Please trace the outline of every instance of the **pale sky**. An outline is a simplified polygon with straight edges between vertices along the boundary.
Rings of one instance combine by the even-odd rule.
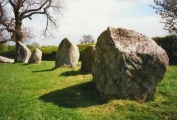
[[[44,38],[37,38],[36,42],[37,42],[41,45],[54,45],[58,46],[62,39],[66,37],[67,38],[72,42],[76,44],[78,44],[83,35],[89,35],[89,34],[93,36],[96,41],[98,37],[105,29],[106,31],[107,27],[109,27],[124,28],[136,31],[141,33],[151,38],[157,36],[164,36],[168,34],[167,32],[163,30],[163,24],[159,23],[160,17],[155,14],[155,10],[149,5],[153,5],[153,0],[64,0],[65,6],[68,8],[64,11],[63,15],[59,20],[60,24],[59,25],[59,30],[55,32],[55,37],[54,39],[46,40],[41,40]]]

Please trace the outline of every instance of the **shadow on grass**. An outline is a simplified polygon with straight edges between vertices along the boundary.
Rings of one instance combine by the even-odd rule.
[[[95,87],[94,83],[93,82],[89,82],[87,83],[81,84],[69,87],[61,90],[57,90],[50,93],[44,95],[39,98],[41,100],[45,102],[49,102],[53,103],[58,106],[68,108],[88,107],[91,106],[96,105],[100,105],[106,103],[106,99],[105,101],[99,94]]]
[[[63,73],[62,73],[58,76],[66,76],[64,77],[70,76],[74,76],[81,75],[92,74],[89,72],[85,72],[81,70],[75,71],[77,70],[70,70],[72,71],[67,71]]]
[[[52,69],[47,69],[43,70],[31,71],[35,73],[40,72],[46,72],[55,70],[57,68],[50,68]]]

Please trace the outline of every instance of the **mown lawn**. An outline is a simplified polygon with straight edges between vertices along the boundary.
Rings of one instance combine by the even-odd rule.
[[[170,65],[165,77],[158,87],[156,95],[154,100],[143,104],[140,104],[136,102],[127,100],[106,100],[100,96],[96,90],[92,81],[92,75],[84,73],[79,71],[80,67],[80,62],[77,68],[65,68],[65,67],[53,70],[54,65],[54,61],[42,61],[42,63],[37,65],[35,64],[26,65],[24,64],[0,64],[0,120],[67,120],[117,120],[121,119],[123,120],[127,119],[144,120],[157,120],[161,119],[172,120],[177,120],[177,66],[171,66]]]

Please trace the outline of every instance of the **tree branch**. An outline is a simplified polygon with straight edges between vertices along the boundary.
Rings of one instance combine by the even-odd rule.
[[[14,40],[11,39],[6,40],[0,41],[0,44],[6,43]]]
[[[13,8],[15,8],[15,4],[11,1],[13,0],[9,0],[9,2]]]
[[[33,12],[34,14],[38,14],[38,13],[35,13],[36,11],[40,11],[48,2],[51,3],[51,0],[47,0],[41,6],[39,6],[39,8],[36,9],[30,9],[30,10],[27,10],[21,13],[20,17],[21,16],[21,18],[23,18],[23,19],[26,18],[26,16],[30,16],[33,15]],[[28,14],[28,15],[25,15],[25,14]],[[35,4],[35,3],[34,3]],[[32,13],[31,13],[32,12]],[[30,14],[29,13],[30,13]],[[40,14],[40,13],[39,13]]]
[[[155,9],[157,14],[161,16],[161,21],[159,22],[165,24],[164,29],[168,31],[169,31],[170,35],[172,33],[177,33],[177,1],[175,0],[154,0],[154,2],[156,6],[153,6],[151,5],[152,8]]]

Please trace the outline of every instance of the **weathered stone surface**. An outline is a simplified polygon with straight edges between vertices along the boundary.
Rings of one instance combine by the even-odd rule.
[[[141,102],[148,100],[153,98],[156,91],[156,88],[159,82],[162,80],[167,69],[169,59],[165,51],[160,47],[152,40],[141,34],[133,31],[120,28],[109,28],[101,34],[98,39],[96,45],[96,53],[94,65],[93,70],[93,78],[95,82],[97,88],[103,95],[108,96],[113,96],[122,99],[132,99]]]
[[[80,56],[79,52],[78,47],[70,42],[67,38],[66,38],[62,40],[58,48],[58,50],[56,54],[55,64],[55,68],[62,66],[75,67],[76,67],[77,64],[79,59],[79,54]]]
[[[26,47],[26,45],[21,42],[19,42],[19,47],[17,59],[17,62],[24,63],[28,63],[28,61],[31,55],[31,51]]]
[[[88,47],[83,51],[82,56],[82,60],[81,58],[82,63],[81,66],[81,70],[87,72],[91,72],[92,70],[93,65],[95,57],[95,46],[90,46]]]
[[[0,56],[0,63],[14,63],[14,59],[7,58],[2,56]]]
[[[37,63],[35,64],[41,63],[42,55],[42,51],[37,48],[36,47],[32,54],[30,58],[28,63]]]

